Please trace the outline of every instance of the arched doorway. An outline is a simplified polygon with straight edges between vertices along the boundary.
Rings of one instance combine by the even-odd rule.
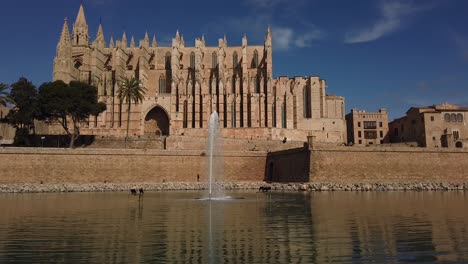
[[[147,136],[169,136],[169,118],[166,112],[163,108],[162,108],[158,106],[155,107],[149,111],[145,118],[144,127],[144,134]]]
[[[463,143],[460,141],[456,142],[456,146],[455,144],[456,148],[463,148]]]

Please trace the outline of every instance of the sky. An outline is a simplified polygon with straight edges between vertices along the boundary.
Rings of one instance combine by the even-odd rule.
[[[52,79],[53,61],[64,18],[68,18],[70,29],[76,17],[80,3],[83,2],[91,38],[95,37],[99,23],[101,20],[107,42],[112,37],[119,40],[125,30],[129,38],[133,35],[138,43],[147,30],[151,38],[155,34],[160,46],[169,45],[177,30],[184,35],[186,46],[193,46],[195,38],[204,35],[209,46],[216,46],[218,39],[226,35],[229,45],[241,45],[242,36],[246,34],[251,45],[263,45],[267,26],[271,25],[273,36],[273,66],[274,76],[318,76],[327,81],[328,93],[344,96],[348,113],[352,108],[376,111],[380,108],[387,108],[391,120],[401,116],[412,106],[426,106],[447,102],[468,107],[468,1],[462,0],[253,0],[221,1],[208,0],[186,1],[107,0],[14,0],[1,3],[0,28],[0,82],[11,84],[23,76],[29,78],[37,86]]]

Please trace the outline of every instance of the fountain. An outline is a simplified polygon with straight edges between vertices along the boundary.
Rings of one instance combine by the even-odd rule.
[[[208,156],[208,197],[203,198],[199,200],[222,200],[243,199],[241,198],[233,198],[229,196],[225,196],[224,192],[223,181],[223,153],[219,125],[219,119],[218,114],[216,111],[211,114],[209,122],[208,149],[207,148]]]

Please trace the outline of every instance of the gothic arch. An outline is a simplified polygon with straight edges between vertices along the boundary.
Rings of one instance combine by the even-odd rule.
[[[166,110],[158,105],[147,112],[145,117],[144,124],[144,134],[148,136],[169,136],[170,127],[169,116]]]

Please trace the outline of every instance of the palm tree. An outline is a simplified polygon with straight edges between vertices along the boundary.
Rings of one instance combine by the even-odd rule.
[[[6,84],[0,83],[0,104],[4,106],[6,106],[8,102],[9,103],[14,104],[14,101],[10,98],[9,94],[6,90],[8,89],[8,86]]]
[[[132,102],[137,103],[142,102],[145,96],[147,89],[143,87],[141,81],[133,77],[129,78],[126,77],[122,79],[120,87],[117,92],[117,95],[121,102],[125,102],[128,104],[127,113],[127,126],[126,131],[125,146],[127,146],[128,137],[130,120],[130,111]]]

